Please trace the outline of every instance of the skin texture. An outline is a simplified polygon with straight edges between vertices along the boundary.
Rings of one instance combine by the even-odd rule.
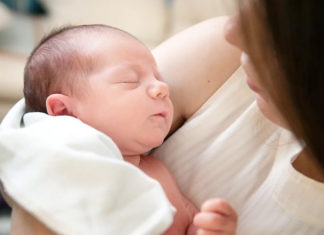
[[[224,200],[217,198],[213,198],[215,199],[210,199],[204,202],[199,213],[195,216],[194,220],[194,224],[199,228],[197,234],[201,235],[224,234],[235,234],[237,223],[238,216],[231,206]]]
[[[235,15],[228,20],[226,24],[225,31],[225,37],[227,41],[241,50],[241,54],[240,61],[243,68],[246,74],[246,81],[251,90],[256,93],[256,98],[259,108],[264,115],[270,120],[275,123],[283,127],[287,126],[284,120],[276,107],[272,101],[266,89],[260,85],[260,79],[252,62],[247,52],[247,47],[243,40],[243,36],[242,31],[240,27],[239,19],[237,15]]]
[[[224,27],[228,17],[219,17],[210,19],[193,26],[179,33],[163,43],[153,50],[153,54],[157,62],[159,70],[164,79],[170,88],[170,96],[174,106],[174,116],[171,129],[171,133],[175,131],[186,120],[199,109],[204,102],[236,71],[240,64],[240,50],[233,46],[224,39]]]
[[[173,111],[168,87],[163,81],[157,70],[153,56],[142,44],[132,38],[117,38],[113,40],[104,40],[98,50],[94,50],[92,54],[96,55],[97,59],[102,66],[87,79],[86,85],[82,87],[82,93],[70,95],[54,94],[47,98],[47,107],[49,115],[62,115],[62,111],[77,118],[110,136],[118,146],[126,160],[139,167],[150,176],[158,180],[164,188],[170,201],[177,208],[174,223],[165,234],[182,234],[191,223],[193,216],[197,211],[178,189],[175,181],[167,169],[155,159],[146,160],[139,155],[161,144],[170,129]],[[199,221],[209,220],[209,215],[214,215],[216,221],[221,221],[215,231],[213,227],[204,227],[205,223],[197,223],[198,226],[202,225],[200,233],[204,231],[215,232],[223,234],[231,234],[236,228],[236,220],[231,219],[237,217],[233,209],[229,211],[224,209],[231,208],[224,200],[222,205],[214,204],[212,209],[200,213]],[[186,234],[196,234],[195,226],[191,226]],[[101,51],[110,52],[108,56]],[[232,217],[227,215],[234,212]],[[121,53],[124,49],[128,53]],[[137,157],[137,162],[132,158]],[[188,210],[191,217],[187,216]],[[54,110],[59,110],[58,114]],[[223,207],[224,203],[228,206]]]
[[[161,144],[168,132],[172,123],[174,131],[201,106],[226,80],[239,67],[238,51],[224,40],[223,30],[226,18],[222,17],[204,22],[185,31],[165,42],[154,51],[154,55],[162,75],[166,82],[162,81],[153,58],[148,50],[137,41],[127,41],[119,40],[101,45],[100,51],[115,50],[119,45],[123,48],[127,47],[127,53],[121,53],[115,58],[107,58],[105,53],[98,54],[98,61],[104,61],[103,65],[85,83],[80,93],[76,92],[73,96],[66,94],[54,94],[48,97],[46,104],[49,115],[70,115],[78,118],[86,123],[107,134],[116,142],[126,160],[139,167],[150,175],[150,167],[141,160],[139,155]],[[201,211],[194,220],[196,225],[202,227],[198,234],[234,234],[236,227],[237,215],[227,202],[215,200],[203,207]],[[38,234],[53,234],[49,229],[25,211],[18,205],[14,203],[13,212],[14,227],[11,234],[37,234],[36,232],[42,231]],[[184,209],[195,213],[196,209],[191,207],[184,198],[180,203]],[[210,216],[215,214],[211,221],[225,226],[223,230],[209,226]],[[162,177],[154,171],[154,178],[158,179],[163,186],[166,177]],[[170,92],[172,101],[174,102],[175,116],[172,121],[172,107],[169,96]],[[191,226],[186,234],[196,234],[195,226]],[[169,230],[167,234],[180,234],[175,230]],[[31,222],[21,221],[29,217]],[[91,48],[95,54],[97,48]],[[175,181],[170,176],[169,182]],[[166,84],[170,85],[170,91]],[[119,127],[125,125],[124,129]],[[174,200],[169,198],[173,204]],[[28,229],[24,229],[25,225]]]
[[[239,17],[236,15],[231,17],[226,24],[225,31],[225,36],[228,42],[229,42],[241,50],[241,64],[246,74],[246,80],[248,85],[251,89],[256,94],[256,98],[257,102],[259,108],[266,118],[278,125],[286,129],[289,129],[288,121],[283,117],[269,95],[266,88],[261,85],[261,79],[258,75],[257,71],[249,56],[247,46],[244,42],[243,37],[241,26],[239,21]],[[293,163],[294,168],[301,173],[308,177],[320,182],[324,182],[324,173],[317,162],[304,149],[297,157]]]
[[[124,156],[133,155],[137,155],[146,152],[162,143],[170,128],[172,120],[173,110],[172,104],[169,95],[169,90],[167,84],[163,81],[157,70],[154,59],[149,50],[142,44],[136,40],[129,37],[117,37],[110,40],[101,40],[100,47],[96,48],[91,51],[100,65],[98,69],[87,79],[76,94],[52,94],[47,99],[47,110],[50,115],[58,115],[67,114],[75,117],[81,120],[85,123],[101,131],[112,138],[118,146]],[[124,51],[128,53],[119,53]],[[106,51],[110,53],[103,53]]]
[[[55,233],[46,227],[43,223],[39,222],[36,218],[22,208],[17,204],[13,204],[15,205],[12,207],[11,224],[11,234],[15,234],[40,235],[54,235],[57,233]]]

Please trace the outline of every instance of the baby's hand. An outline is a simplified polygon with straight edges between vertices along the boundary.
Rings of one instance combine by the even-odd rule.
[[[205,201],[201,207],[201,211],[195,215],[193,223],[198,229],[197,235],[212,235],[216,234],[219,235],[221,234],[234,235],[236,230],[238,217],[236,213],[233,208],[229,204],[229,203],[222,199],[216,198]]]

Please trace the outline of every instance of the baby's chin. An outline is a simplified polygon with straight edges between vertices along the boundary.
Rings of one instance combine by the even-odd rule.
[[[162,139],[150,139],[150,141],[146,141],[143,143],[137,143],[132,146],[132,148],[123,148],[125,149],[120,148],[121,152],[123,156],[133,156],[142,155],[146,155],[153,149],[163,144],[164,138],[160,138]]]

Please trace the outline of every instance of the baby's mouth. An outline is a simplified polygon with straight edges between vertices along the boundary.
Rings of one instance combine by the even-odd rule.
[[[162,112],[160,112],[153,115],[154,116],[159,117],[166,118],[168,114],[168,112],[164,111]]]

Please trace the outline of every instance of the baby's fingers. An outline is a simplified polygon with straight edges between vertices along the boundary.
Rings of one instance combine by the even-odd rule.
[[[218,198],[214,198],[206,201],[205,201],[201,207],[201,212],[209,212],[218,213],[227,217],[229,217],[234,220],[237,221],[237,216],[238,218],[236,211],[232,208],[228,202],[222,199]]]
[[[197,230],[197,235],[223,235],[224,233],[222,232],[212,231],[200,229]]]
[[[208,234],[207,231],[209,231],[214,232],[210,234],[234,234],[236,229],[236,221],[233,220],[226,216],[221,215],[221,214],[209,212],[199,212],[194,218],[194,225],[196,226],[200,229],[205,230],[206,233],[197,233],[200,234]]]
[[[215,198],[205,201],[201,208],[201,212],[197,213],[195,217],[193,222],[195,226],[199,229],[197,234],[200,235],[223,234],[235,234],[236,229],[237,225],[237,214],[233,208],[229,204],[229,203],[222,199]]]

